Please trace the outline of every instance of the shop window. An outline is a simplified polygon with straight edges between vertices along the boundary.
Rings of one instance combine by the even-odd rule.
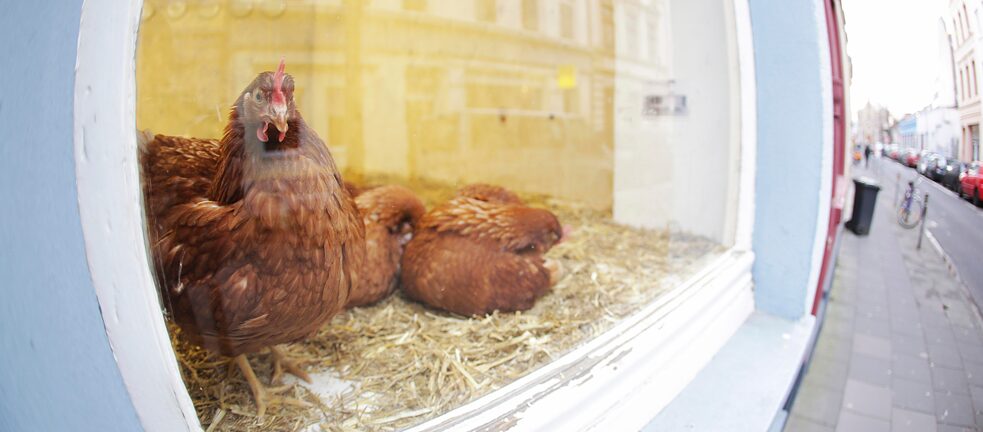
[[[561,2],[557,8],[540,7],[540,2],[387,0],[285,2],[277,13],[202,0],[182,2],[180,14],[169,0],[147,0],[137,48],[136,105],[150,253],[174,347],[189,392],[203,426],[217,430],[359,429],[394,430],[430,421],[550,365],[647,308],[688,297],[670,295],[734,249],[739,224],[741,123],[736,45],[729,2],[698,6],[688,0]],[[479,275],[502,259],[517,259],[529,267],[493,274],[509,280],[493,287],[502,291],[526,287],[528,271],[546,278],[519,301],[475,305]],[[359,198],[394,184],[416,197],[426,216],[409,211],[386,227]],[[407,289],[407,277],[424,290],[445,272],[474,285],[459,294],[473,314]],[[433,254],[447,263],[421,271],[405,258],[420,240],[445,235],[455,240]],[[399,274],[363,254],[370,231],[392,236]],[[461,188],[478,183],[507,189],[521,201],[500,202],[484,194],[455,199]],[[284,387],[270,386],[281,358],[290,359],[315,382],[311,385],[286,377]],[[386,295],[368,304],[348,304],[353,293],[384,274]],[[467,255],[502,236],[501,225],[523,234],[491,255]],[[465,212],[477,210],[476,219],[513,215],[465,231]],[[539,31],[558,31],[562,39],[543,38]],[[454,207],[441,219],[426,212]],[[253,370],[259,381],[250,385],[244,371]],[[258,398],[265,401],[265,415],[257,418]],[[514,27],[486,25],[501,19]],[[713,68],[706,67],[703,58],[717,59]]]

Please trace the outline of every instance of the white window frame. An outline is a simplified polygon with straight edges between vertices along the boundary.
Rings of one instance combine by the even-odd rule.
[[[740,90],[741,155],[735,244],[729,251],[681,285],[602,335],[507,386],[416,427],[412,430],[470,430],[505,421],[519,430],[627,430],[642,427],[683,388],[711,358],[753,310],[751,234],[753,218],[756,129],[756,111],[753,48],[748,0],[731,0],[736,28]],[[88,0],[82,6],[74,100],[74,149],[79,206],[88,262],[109,340],[123,379],[141,423],[147,431],[194,431],[202,429],[181,375],[164,322],[148,256],[137,154],[135,58],[142,0]]]

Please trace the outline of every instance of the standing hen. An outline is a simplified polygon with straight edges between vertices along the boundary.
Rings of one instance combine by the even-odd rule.
[[[141,147],[146,206],[159,285],[171,316],[193,343],[234,359],[252,388],[259,415],[265,412],[265,389],[256,378],[245,356],[270,346],[274,359],[274,382],[284,366],[290,372],[309,381],[303,370],[287,361],[275,345],[298,341],[313,334],[346,304],[364,255],[364,226],[353,201],[346,190],[327,146],[303,120],[293,101],[294,83],[281,61],[278,71],[260,73],[235,101],[221,141],[174,138],[158,135]]]
[[[348,303],[349,307],[365,306],[376,302],[384,298],[392,292],[397,284],[400,270],[400,263],[405,245],[412,237],[414,228],[425,211],[423,204],[417,196],[407,188],[396,185],[389,185],[370,189],[357,196],[355,200],[362,217],[365,228],[366,256],[359,279],[359,285],[354,287]]]
[[[529,309],[555,283],[558,269],[542,256],[562,238],[563,231],[557,218],[547,210],[531,208],[516,202],[514,194],[483,194],[480,199],[474,197],[477,189],[469,186],[461,190],[457,197],[434,209],[423,217],[404,253],[401,281],[403,289],[409,297],[433,307],[464,315],[479,315],[499,310],[504,312]]]

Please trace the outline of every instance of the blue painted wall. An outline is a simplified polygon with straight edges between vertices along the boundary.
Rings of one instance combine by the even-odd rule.
[[[766,312],[792,319],[800,318],[805,312],[806,295],[814,291],[808,285],[818,212],[828,210],[818,208],[823,142],[822,57],[829,48],[818,39],[826,34],[817,30],[826,26],[816,21],[817,0],[749,0],[753,33],[757,87],[758,125],[756,208],[753,244],[756,260],[753,272],[757,308]]]
[[[76,195],[72,132],[73,86],[81,0],[54,1],[7,1],[0,16],[0,59],[0,129],[8,134],[0,145],[0,431],[133,431],[141,428],[111,353],[86,263]]]

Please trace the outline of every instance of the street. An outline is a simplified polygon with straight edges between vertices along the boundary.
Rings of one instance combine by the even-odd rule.
[[[871,160],[871,172],[878,172],[882,188],[880,193],[889,195],[893,199],[903,196],[907,180],[922,176],[922,182],[916,186],[921,194],[926,193],[930,196],[927,215],[926,228],[937,240],[956,268],[960,277],[969,289],[977,306],[983,304],[983,268],[980,251],[983,246],[983,210],[974,206],[968,201],[960,198],[953,192],[948,190],[926,177],[920,175],[912,168],[906,167],[886,157]],[[874,164],[880,164],[875,171]],[[897,183],[899,173],[901,181]]]

